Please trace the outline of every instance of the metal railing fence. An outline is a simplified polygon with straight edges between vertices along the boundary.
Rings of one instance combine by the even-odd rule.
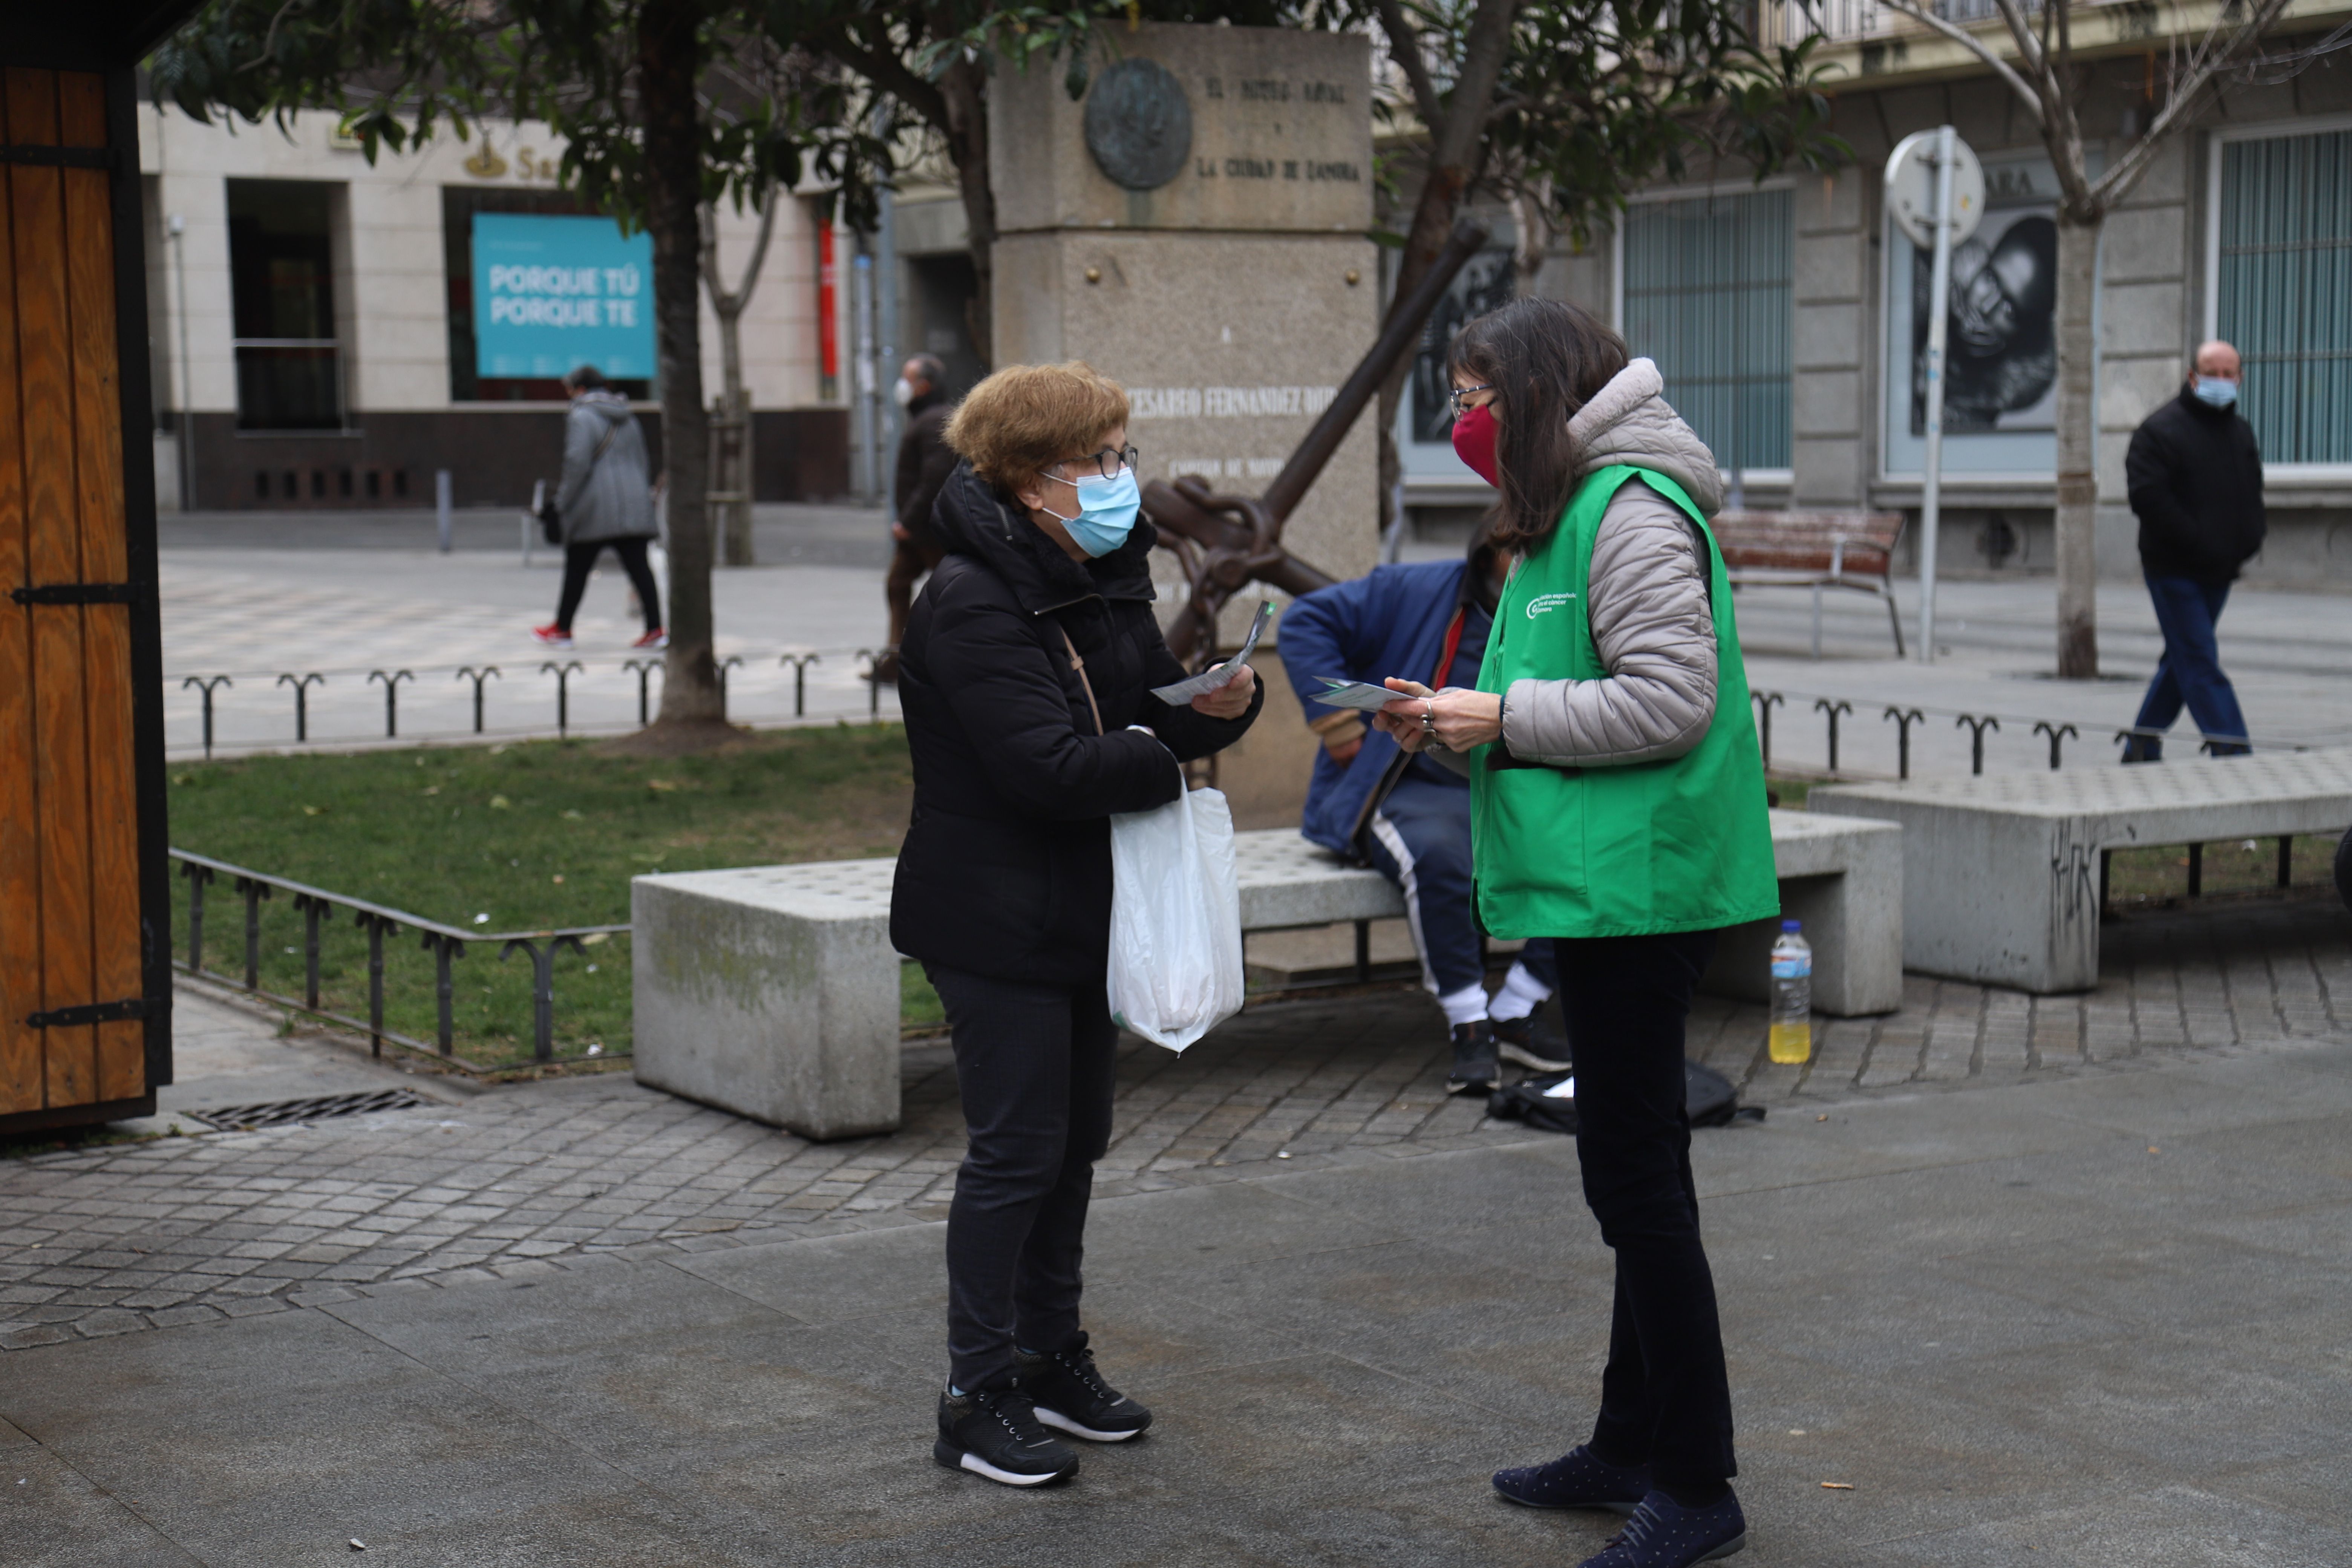
[[[551,706],[554,735],[626,728],[625,719],[575,723],[572,711],[583,687],[601,679],[620,678],[622,697],[634,693],[636,725],[647,723],[656,706],[656,680],[664,668],[660,655],[587,660],[553,649],[513,661],[512,676],[523,680],[537,676],[537,687],[506,687],[509,671],[496,664],[404,667],[358,666],[301,670],[242,670],[178,673],[165,677],[166,698],[194,690],[200,740],[167,748],[210,757],[215,751],[216,721],[238,689],[269,692],[265,700],[281,707],[291,739],[252,744],[335,745],[366,742],[537,735],[550,732],[545,724],[491,724],[492,703],[501,700],[510,714],[526,702]],[[730,670],[792,671],[790,713],[782,712],[782,690],[775,692],[777,710],[727,714],[774,722],[810,719],[880,718],[883,681],[875,679],[888,647],[794,647],[722,654],[718,664],[722,702],[728,698]],[[313,734],[315,710],[327,689],[381,688],[383,734]],[[401,698],[404,682],[413,706],[419,696],[442,691],[470,706],[471,729],[401,729]],[[810,706],[808,670],[829,664],[852,668],[855,681],[865,689],[849,706]]]
[[[469,930],[173,847],[167,851],[187,889],[184,962],[175,953],[173,967],[299,1012],[366,1033],[377,1058],[386,1043],[479,1073],[501,1070],[501,1064],[478,1062],[456,1054],[454,966],[473,945],[497,945],[500,961],[520,951],[531,963],[531,1062],[541,1064],[627,1056],[596,1047],[577,1056],[560,1058],[554,1053],[554,959],[564,947],[585,959],[591,947],[630,933],[630,925],[614,924],[494,932]],[[386,939],[404,933],[415,936],[435,963],[436,1040],[428,1042],[386,1026]],[[321,1005],[322,930],[340,910],[366,936],[367,1016],[362,1019]],[[264,988],[262,978],[262,905],[286,894],[303,921],[303,995],[297,997]],[[242,978],[205,967],[206,890],[224,877],[243,904]]]

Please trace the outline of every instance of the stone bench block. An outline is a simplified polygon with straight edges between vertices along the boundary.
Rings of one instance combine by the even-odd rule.
[[[887,934],[894,860],[873,859],[638,877],[633,882],[636,1078],[645,1084],[821,1140],[895,1131],[899,1121],[899,962]],[[1900,1002],[1900,858],[1895,827],[1774,812],[1773,833],[1785,898],[1814,935],[1816,1005],[1827,1012],[1888,1011]],[[1236,834],[1237,879],[1244,931],[1265,931],[1398,917],[1405,911],[1400,892],[1375,870],[1345,864],[1286,828]],[[1770,921],[1729,938],[1716,965],[1733,994],[1761,994]]]
[[[1815,814],[1875,818],[1902,825],[1904,862],[1903,960],[1910,970],[2048,994],[2090,990],[2098,983],[2101,855],[2111,849],[2334,831],[2352,822],[2352,747],[2196,761],[1822,787],[1811,793]]]
[[[900,1124],[900,966],[887,931],[888,894],[895,861],[882,859],[636,877],[632,885],[635,1078],[645,1084],[820,1141],[886,1132]]]

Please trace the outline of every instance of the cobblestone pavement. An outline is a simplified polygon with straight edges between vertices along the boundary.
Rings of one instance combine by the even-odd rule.
[[[919,1042],[906,1050],[906,1127],[891,1136],[821,1145],[639,1088],[622,1074],[524,1084],[451,1106],[349,1118],[297,1129],[176,1138],[27,1158],[0,1166],[0,1346],[8,1349],[260,1312],[456,1279],[581,1266],[595,1254],[690,1251],[943,1218],[963,1143],[946,1046]],[[1749,1102],[1814,1114],[1854,1098],[2005,1085],[2294,1039],[2352,1037],[2352,919],[2338,905],[2308,900],[2142,917],[2109,928],[2102,986],[2085,996],[2052,998],[1912,976],[1902,1010],[1879,1019],[1826,1020],[1806,1067],[1778,1068],[1763,1058],[1761,1006],[1702,997],[1692,1017],[1690,1053],[1738,1080]],[[1180,1058],[1129,1040],[1123,1046],[1113,1143],[1097,1175],[1101,1195],[1235,1179],[1286,1158],[1300,1168],[1377,1162],[1531,1136],[1443,1091],[1448,1057],[1434,1006],[1419,994],[1390,992],[1268,1005],[1238,1018]]]

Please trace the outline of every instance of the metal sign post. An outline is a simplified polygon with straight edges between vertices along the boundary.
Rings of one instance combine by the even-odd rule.
[[[1886,176],[1888,212],[1915,245],[1932,247],[1925,367],[1925,455],[1919,540],[1920,582],[1919,660],[1932,664],[1936,655],[1935,620],[1947,351],[1952,246],[1973,232],[1982,216],[1984,187],[1981,168],[1949,124],[1905,138],[1889,159]]]

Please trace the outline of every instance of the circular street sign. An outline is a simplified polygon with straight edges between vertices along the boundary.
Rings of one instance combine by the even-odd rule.
[[[1189,102],[1181,82],[1155,60],[1130,58],[1120,61],[1097,77],[1087,97],[1083,118],[1085,143],[1106,176],[1129,190],[1150,191],[1168,183],[1181,170],[1190,153],[1192,129]]]
[[[1886,210],[1906,237],[1923,250],[1935,243],[1936,166],[1937,130],[1913,132],[1899,142],[1887,161],[1885,176]],[[1952,189],[1952,241],[1956,246],[1977,229],[1984,211],[1985,184],[1982,168],[1971,148],[1956,137]]]

